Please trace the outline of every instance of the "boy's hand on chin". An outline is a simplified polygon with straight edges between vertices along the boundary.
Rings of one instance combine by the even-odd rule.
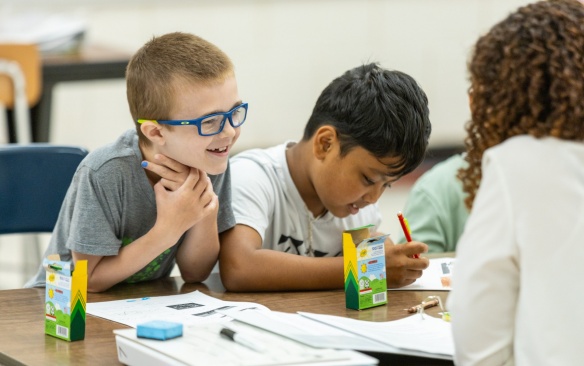
[[[186,180],[189,174],[191,168],[180,163],[162,154],[155,154],[154,158],[155,162],[144,160],[142,163],[143,168],[161,177],[160,182],[164,188],[170,191],[176,191]]]
[[[157,220],[156,224],[169,230],[182,234],[210,214],[218,212],[218,199],[214,191],[210,180],[204,172],[194,168],[189,168],[189,173],[183,184],[174,191],[168,191],[162,182],[158,182],[154,187],[156,199],[157,213]]]

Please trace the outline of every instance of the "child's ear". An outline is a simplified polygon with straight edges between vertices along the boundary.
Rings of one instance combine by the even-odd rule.
[[[324,159],[328,155],[333,151],[336,145],[338,145],[338,137],[337,132],[332,126],[326,125],[320,127],[315,133],[313,141],[313,151],[316,158],[320,160]]]
[[[147,121],[140,124],[140,128],[145,137],[150,140],[153,144],[157,144],[159,145],[164,144],[164,140],[165,140],[161,125],[155,122],[151,121]]]

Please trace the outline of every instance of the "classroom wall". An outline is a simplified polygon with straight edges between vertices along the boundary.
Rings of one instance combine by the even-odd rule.
[[[464,134],[463,126],[469,116],[466,91],[468,86],[465,65],[472,45],[479,35],[515,8],[528,2],[524,0],[199,0],[195,1],[167,0],[50,0],[3,0],[0,4],[0,19],[30,13],[65,15],[85,20],[87,25],[86,42],[105,45],[131,54],[154,35],[175,31],[193,32],[216,44],[230,55],[236,66],[240,94],[250,105],[250,113],[235,151],[252,147],[273,145],[289,139],[299,139],[318,94],[334,78],[350,68],[366,62],[377,61],[387,68],[401,70],[413,76],[428,94],[433,128],[431,146],[461,145]],[[132,125],[125,98],[125,83],[121,80],[64,83],[57,86],[54,97],[51,141],[59,143],[79,144],[91,149],[113,140],[123,131]]]
[[[175,31],[193,32],[216,44],[229,54],[235,63],[241,97],[250,104],[250,114],[234,151],[277,144],[288,139],[300,139],[305,123],[320,92],[330,81],[348,69],[365,62],[378,61],[385,67],[410,73],[428,94],[433,130],[430,147],[461,145],[464,134],[463,125],[469,116],[466,91],[468,86],[465,65],[471,48],[478,36],[508,13],[528,1],[521,0],[180,0],[0,0],[0,31],[6,20],[29,14],[48,16],[64,16],[85,21],[87,25],[86,42],[103,45],[131,54],[153,36]],[[80,145],[91,150],[113,140],[132,125],[126,102],[124,80],[108,80],[102,81],[61,83],[55,89],[53,105],[51,142]],[[20,272],[22,264],[36,257],[29,252],[34,246],[21,244],[29,237],[11,235],[0,238],[0,258],[12,258],[8,261],[0,260],[0,289],[21,287],[36,269],[34,263],[28,271]],[[409,188],[399,186],[386,191],[379,203],[383,219],[381,231],[396,235],[401,230],[394,213],[403,208]],[[42,239],[45,247],[49,236],[44,235]],[[0,133],[0,144],[5,136]]]

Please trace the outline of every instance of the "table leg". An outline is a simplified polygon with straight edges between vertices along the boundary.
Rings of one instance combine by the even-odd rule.
[[[43,85],[43,89],[39,103],[31,109],[31,126],[33,142],[49,142],[51,118],[52,95],[54,83],[45,83]]]

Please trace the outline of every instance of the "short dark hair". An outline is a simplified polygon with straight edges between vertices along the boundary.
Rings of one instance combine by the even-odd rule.
[[[412,171],[423,161],[428,143],[431,127],[429,116],[428,101],[425,93],[412,77],[402,72],[383,69],[375,62],[348,70],[341,76],[333,80],[323,91],[318,99],[304,131],[303,140],[309,140],[322,125],[332,125],[338,133],[341,145],[341,156],[345,156],[350,150],[358,146],[364,148],[378,158],[399,157],[398,162],[390,167],[395,175],[401,176]],[[399,173],[395,174],[396,169]]]

